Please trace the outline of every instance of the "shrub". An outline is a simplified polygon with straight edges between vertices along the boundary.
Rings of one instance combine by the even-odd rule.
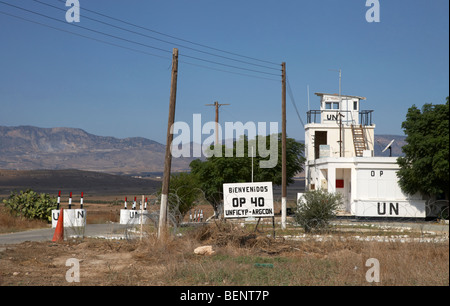
[[[309,191],[304,194],[297,204],[297,207],[294,214],[294,218],[297,223],[304,228],[305,232],[309,233],[313,230],[323,231],[329,228],[329,221],[336,216],[336,212],[342,203],[342,195],[338,193],[330,193],[320,190],[316,190],[312,191]]]
[[[24,192],[20,190],[20,193],[12,192],[9,198],[3,201],[3,202],[10,213],[17,216],[21,216],[30,219],[36,219],[40,220],[51,221],[51,211],[57,207],[57,201],[55,197],[51,197],[47,194],[43,193],[39,194],[29,189]]]

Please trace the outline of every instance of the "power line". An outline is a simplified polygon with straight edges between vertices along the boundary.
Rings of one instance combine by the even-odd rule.
[[[282,76],[279,74],[271,73],[258,70],[251,69],[247,68],[240,67],[232,65],[221,63],[214,61],[209,60],[184,54],[179,54],[185,57],[197,60],[215,64],[227,67],[243,70],[253,72],[269,75],[276,76]]]
[[[83,7],[83,10],[113,20],[138,28],[154,33],[167,37],[185,42],[205,48],[232,55],[248,59],[278,66],[281,64],[273,62],[256,58],[243,55],[220,49],[201,44],[188,40],[177,37],[144,27],[113,17],[94,11]],[[59,2],[64,3],[66,1],[61,0],[55,0]]]
[[[304,129],[304,123],[300,115],[295,102],[292,91],[288,78],[286,78],[287,80],[287,85],[288,93],[290,97],[291,103],[292,103],[294,107],[298,117]]]
[[[124,41],[131,43],[137,44],[143,46],[154,49],[164,52],[169,53],[171,53],[171,51],[160,48],[145,44],[137,42],[124,38],[110,34],[99,31],[92,29],[76,24],[71,24],[74,26],[99,34],[107,36]],[[33,14],[53,20],[54,20],[61,23],[66,24],[67,22],[44,14],[30,10],[11,4],[4,2],[5,1],[0,1],[0,3],[19,9]]]
[[[205,54],[237,62],[255,66],[273,70],[280,70],[277,68],[269,67],[264,65],[256,64],[245,61],[232,58],[225,56],[219,55],[209,52],[190,47],[183,45],[177,44],[177,46],[182,47],[186,49]],[[84,16],[83,18],[90,20],[119,29],[125,31],[142,36],[148,38],[162,42],[167,44],[174,45],[174,43],[169,41],[158,38],[138,32],[121,27],[103,21],[88,17],[89,16]],[[32,1],[60,10],[65,12],[66,10],[62,8],[43,2],[39,0],[32,0]]]
[[[125,38],[119,36],[106,33],[96,30],[85,27],[78,24],[70,24],[73,26],[92,32],[110,37],[130,43],[131,43],[168,53],[172,52],[168,50],[142,43],[138,42]],[[226,64],[219,62],[205,59],[184,54],[182,56],[189,58],[210,63],[227,67],[241,70],[270,75],[278,76],[278,74],[265,72],[263,71],[252,69]],[[37,15],[46,18],[65,24],[67,23],[62,20],[31,10],[27,9],[11,4],[7,3],[1,0],[0,3],[7,5],[11,7]]]
[[[170,58],[133,48],[128,47],[96,38],[85,35],[56,27],[36,21],[2,11],[0,11],[1,14],[5,15],[28,22],[69,34],[92,40],[98,42],[120,48],[147,55],[160,58],[167,60],[170,60]],[[242,73],[225,70],[203,65],[193,63],[189,62],[183,60],[182,63],[206,69],[242,76],[279,82],[279,80],[265,77]]]
[[[234,72],[221,69],[215,68],[208,66],[197,64],[196,64],[182,60],[181,62],[184,64],[186,64],[202,68],[213,70],[226,73],[244,76],[249,77],[266,80],[278,82],[281,80],[277,79],[252,75],[244,73]]]
[[[140,53],[147,55],[156,57],[168,60],[170,60],[170,58],[168,57],[164,57],[160,55],[153,54],[148,52],[132,48],[127,47],[95,38],[78,33],[66,30],[52,26],[36,21],[32,20],[19,16],[11,14],[6,12],[0,11],[1,14],[16,18],[24,21],[32,23],[49,28],[74,35],[92,40],[109,45],[121,48]]]

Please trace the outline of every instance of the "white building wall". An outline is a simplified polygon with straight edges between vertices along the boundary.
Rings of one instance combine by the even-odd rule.
[[[425,218],[425,203],[420,194],[412,195],[408,195],[403,192],[399,186],[397,174],[399,167],[395,157],[377,157],[375,158],[369,158],[368,163],[359,164],[356,170],[356,196],[353,201],[352,211],[356,216],[367,217],[398,217]]]
[[[419,194],[411,196],[403,193],[398,183],[397,173],[399,168],[395,157],[355,157],[351,158],[329,158],[316,160],[307,164],[307,186],[310,190],[313,183],[315,189],[325,189],[329,192],[338,192],[342,194],[344,201],[341,211],[349,213],[358,217],[388,217],[425,218],[425,202]],[[336,184],[337,180],[342,180],[343,185],[340,189]]]

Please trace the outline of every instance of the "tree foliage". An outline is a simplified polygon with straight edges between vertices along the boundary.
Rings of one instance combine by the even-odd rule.
[[[281,133],[267,136],[257,136],[255,140],[249,141],[245,136],[234,142],[232,149],[228,149],[224,146],[221,146],[222,153],[221,156],[210,156],[206,161],[196,160],[190,163],[191,172],[199,177],[199,187],[204,191],[206,199],[213,207],[217,212],[217,207],[223,198],[223,184],[228,183],[252,182],[252,160],[251,147],[254,147],[253,158],[253,181],[258,182],[269,181],[276,185],[281,185],[282,181],[281,169],[282,165],[281,160],[282,156]],[[293,139],[287,138],[286,142],[287,162],[287,185],[294,183],[293,177],[299,172],[303,171],[303,166],[305,159],[302,155],[304,151],[304,144],[300,143]],[[276,137],[277,141],[277,148],[276,165],[272,168],[264,168],[260,167],[260,162],[269,160],[271,157],[262,157],[258,149],[258,137],[265,137],[266,149],[270,142],[270,137]],[[237,157],[239,148],[244,148],[243,157]]]
[[[29,189],[25,191],[20,191],[20,193],[12,192],[9,198],[3,201],[6,207],[12,215],[21,216],[30,219],[35,219],[47,221],[51,221],[51,211],[57,207],[57,202],[56,198],[44,193],[39,194]]]
[[[407,144],[402,148],[406,156],[400,157],[397,161],[401,168],[398,173],[399,183],[403,191],[409,194],[414,194],[419,192],[425,195],[434,196],[444,195],[447,200],[449,196],[449,98],[447,97],[446,104],[425,104],[420,111],[414,104],[407,112],[406,120],[402,124],[406,137]]]
[[[201,195],[201,191],[198,187],[198,181],[197,176],[191,173],[179,173],[171,175],[170,179],[168,200],[169,210],[174,213],[177,220],[177,222],[181,222],[183,218],[196,204]],[[162,193],[160,189],[158,193]]]

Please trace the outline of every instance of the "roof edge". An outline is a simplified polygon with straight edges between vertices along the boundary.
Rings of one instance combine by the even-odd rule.
[[[344,97],[357,98],[361,100],[366,100],[366,98],[365,97],[349,95],[345,95],[341,94],[341,97]],[[320,96],[328,95],[331,96],[339,96],[339,94],[335,94],[323,93],[315,93],[315,95]]]

